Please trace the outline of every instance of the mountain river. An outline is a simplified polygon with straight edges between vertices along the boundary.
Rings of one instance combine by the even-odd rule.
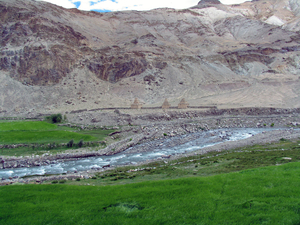
[[[108,165],[113,166],[135,164],[149,160],[159,159],[166,156],[186,153],[194,151],[210,146],[229,141],[234,141],[247,138],[264,131],[275,130],[271,128],[232,128],[228,129],[222,129],[206,131],[190,134],[183,135],[179,137],[173,137],[165,139],[155,140],[132,147],[121,153],[109,156],[91,157],[78,160],[61,162],[62,163],[53,164],[45,166],[41,166],[26,168],[18,168],[0,169],[0,178],[6,179],[10,177],[21,177],[33,175],[56,174],[85,171],[92,169],[98,169]],[[141,151],[140,149],[147,149]],[[183,139],[185,141],[179,141]]]

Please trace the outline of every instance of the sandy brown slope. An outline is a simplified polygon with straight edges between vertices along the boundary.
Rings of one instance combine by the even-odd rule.
[[[0,34],[0,78],[1,84],[0,111],[7,111],[3,114],[62,112],[78,109],[90,109],[102,107],[129,106],[136,96],[147,105],[160,105],[166,97],[175,104],[183,97],[193,105],[208,104],[217,104],[223,107],[258,106],[289,107],[299,107],[300,82],[299,75],[300,36],[298,32],[299,10],[298,1],[290,0],[278,1],[274,0],[249,2],[240,5],[230,6],[214,4],[210,1],[201,2],[195,7],[183,10],[167,9],[158,9],[144,12],[132,11],[106,13],[84,12],[74,9],[69,10],[47,3],[28,0],[0,0]]]

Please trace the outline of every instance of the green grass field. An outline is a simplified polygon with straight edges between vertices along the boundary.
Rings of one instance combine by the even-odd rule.
[[[54,142],[57,143],[66,143],[72,139],[76,142],[77,142],[82,139],[82,140],[87,141],[92,141],[97,140],[97,138],[92,136],[83,134],[79,134],[75,132],[66,131],[52,130],[43,131],[39,130],[41,131],[13,131],[1,132],[0,135],[0,143],[4,144],[35,143],[50,143]]]
[[[160,181],[150,181],[124,185],[102,186],[79,186],[59,184],[45,185],[20,185],[0,187],[0,224],[7,224],[143,224],[273,224],[299,224],[300,218],[300,162],[282,165],[246,170],[237,172],[206,177],[197,177],[183,178]]]
[[[74,143],[78,143],[81,139],[85,142],[96,141],[102,141],[106,138],[108,134],[115,130],[104,130],[100,129],[86,130],[79,130],[76,128],[72,128],[65,126],[59,126],[42,121],[12,121],[6,122],[0,121],[0,144],[4,145],[15,144],[54,144],[67,143],[71,140],[74,140]],[[17,155],[17,156],[29,154],[39,154],[38,150],[44,151],[44,148],[37,148],[33,149],[24,147],[13,149],[1,149],[0,152],[1,155]]]
[[[57,129],[57,125],[52,124],[42,121],[13,121],[9,122],[5,121],[1,121],[0,124],[0,132],[7,131],[31,131],[36,130],[34,131],[45,130],[50,130]]]
[[[221,152],[213,152],[203,155],[196,155],[177,159],[169,162],[159,161],[136,167],[132,166],[121,167],[105,172],[97,173],[93,179],[75,180],[55,184],[50,181],[37,185],[30,185],[18,184],[0,187],[0,224],[117,224],[173,224],[265,224],[287,224],[293,225],[300,224],[300,140],[289,141],[283,139],[276,143],[250,146]],[[30,133],[40,133],[39,140],[49,141],[58,140],[63,136],[63,132],[90,136],[98,140],[105,137],[111,131],[105,130],[81,130],[44,123],[13,123],[9,126],[1,121],[0,126],[0,135],[7,134],[13,136],[12,141],[22,140],[18,133],[29,135],[25,140],[29,140]],[[128,169],[147,168],[140,171],[128,172]],[[47,136],[45,140],[41,138]]]

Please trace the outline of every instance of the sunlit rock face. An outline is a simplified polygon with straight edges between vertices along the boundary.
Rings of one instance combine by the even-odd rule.
[[[79,108],[97,108],[99,103],[103,106],[116,105],[130,105],[136,96],[143,102],[150,105],[161,104],[165,98],[177,100],[184,97],[190,104],[220,104],[238,106],[267,106],[294,107],[299,104],[300,44],[299,25],[300,0],[275,0],[247,2],[236,5],[223,5],[217,0],[202,0],[195,6],[188,9],[178,10],[167,8],[141,12],[133,11],[102,13],[80,11],[76,9],[66,9],[44,2],[13,0],[1,0],[0,5],[0,44],[0,79],[2,83],[0,103],[0,111],[43,109],[67,110]]]

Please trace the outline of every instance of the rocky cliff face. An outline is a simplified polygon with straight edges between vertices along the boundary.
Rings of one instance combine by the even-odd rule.
[[[192,105],[207,104],[226,104],[223,106],[275,106],[284,107],[299,106],[300,39],[299,28],[300,0],[275,0],[247,2],[243,4],[229,6],[221,4],[218,0],[201,0],[197,6],[185,10],[159,9],[143,12],[131,11],[106,13],[84,12],[74,9],[65,9],[48,3],[29,0],[0,0],[0,77],[1,83],[0,111],[15,112],[31,112],[36,109],[41,112],[56,111],[66,111],[79,108],[97,108],[107,106],[128,106],[135,97],[150,105],[160,104],[165,98],[169,98],[171,103],[183,97]]]

